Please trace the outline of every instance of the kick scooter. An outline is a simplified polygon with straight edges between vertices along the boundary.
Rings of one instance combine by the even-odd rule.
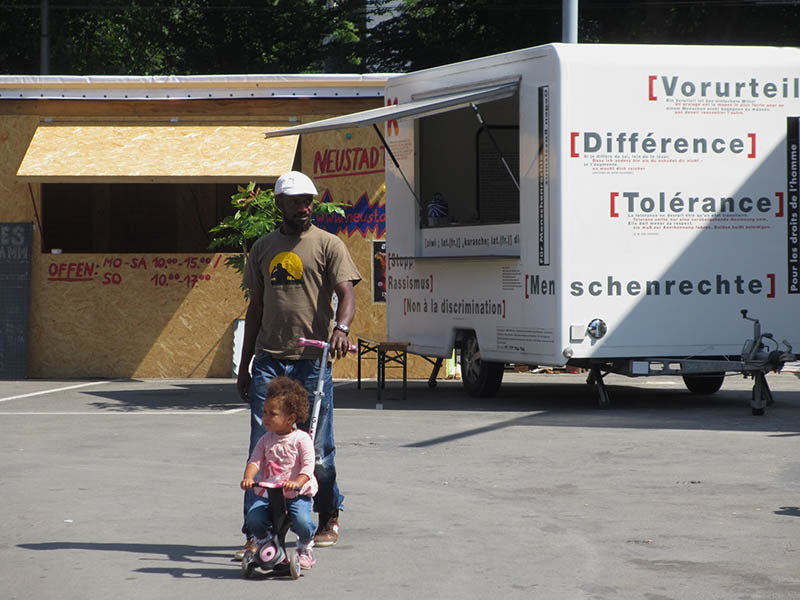
[[[284,575],[288,573],[292,579],[297,579],[300,575],[299,558],[295,550],[286,551],[285,538],[289,528],[290,521],[286,506],[282,484],[273,482],[257,482],[256,486],[266,488],[269,501],[269,508],[274,530],[274,535],[270,540],[258,546],[255,552],[248,549],[242,558],[241,567],[242,573],[245,578],[250,578],[257,567],[265,571],[271,571],[277,575]]]
[[[255,552],[247,550],[242,558],[241,567],[244,578],[250,578],[257,568],[280,575],[288,574],[293,579],[299,578],[300,574],[299,558],[295,550],[286,550],[285,538],[290,526],[290,520],[286,505],[282,483],[270,481],[259,481],[256,486],[266,489],[269,502],[269,508],[274,530],[273,538],[259,546]],[[323,396],[325,368],[320,368],[313,402],[311,418],[308,432],[313,443],[315,438],[321,403]],[[322,348],[323,354],[320,365],[327,365],[329,344],[323,341],[300,338],[299,345]],[[356,347],[351,345],[349,351],[357,351]],[[317,461],[322,459],[318,456]]]

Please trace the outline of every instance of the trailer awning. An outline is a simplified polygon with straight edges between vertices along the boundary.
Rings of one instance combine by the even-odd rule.
[[[264,126],[251,124],[141,124],[62,123],[39,125],[17,172],[19,179],[30,182],[145,183],[274,181],[281,174],[292,169],[298,140],[297,135],[264,142]]]
[[[266,138],[298,134],[313,133],[351,127],[363,127],[390,120],[427,116],[475,104],[512,97],[519,89],[519,81],[513,81],[477,88],[472,88],[453,93],[416,100],[403,104],[392,105],[287,128],[264,132]]]

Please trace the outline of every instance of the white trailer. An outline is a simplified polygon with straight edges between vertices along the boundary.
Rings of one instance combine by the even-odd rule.
[[[771,398],[764,374],[795,358],[788,340],[800,341],[800,182],[800,50],[787,48],[552,44],[391,77],[386,84],[387,107],[283,130],[284,134],[373,125],[392,154],[387,161],[387,333],[390,340],[408,342],[411,353],[443,357],[460,347],[463,383],[470,393],[489,396],[499,388],[505,363],[588,368],[601,405],[609,404],[602,377],[609,371],[634,376],[681,374],[691,392],[712,393],[721,387],[725,373],[738,372],[754,378],[752,413],[761,415]],[[761,324],[775,335],[761,333]]]

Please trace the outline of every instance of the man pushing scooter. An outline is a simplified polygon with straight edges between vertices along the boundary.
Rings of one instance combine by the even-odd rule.
[[[314,511],[319,512],[319,525],[312,542],[318,547],[332,546],[337,542],[339,533],[339,513],[344,503],[336,479],[333,421],[333,388],[330,363],[321,364],[323,351],[313,346],[300,346],[299,338],[328,340],[330,357],[335,358],[346,356],[350,346],[348,339],[349,327],[355,315],[354,287],[361,277],[343,242],[336,236],[318,228],[311,223],[313,201],[318,192],[310,178],[295,170],[278,177],[274,190],[276,205],[281,212],[283,220],[279,228],[259,239],[252,247],[245,268],[243,283],[249,294],[250,302],[246,313],[244,338],[237,385],[241,398],[251,406],[249,458],[258,442],[266,432],[263,421],[267,386],[276,377],[285,376],[300,382],[307,391],[310,407],[322,368],[323,389],[314,443],[316,462],[314,474],[320,488],[313,499]],[[242,530],[248,540],[236,556],[240,559],[248,549],[256,551],[255,535],[244,522]],[[258,498],[252,489],[246,489],[244,500],[245,517]],[[310,424],[306,421],[296,423],[300,429],[307,430]],[[338,301],[335,315],[332,301],[335,294]],[[253,359],[251,372],[246,368]]]

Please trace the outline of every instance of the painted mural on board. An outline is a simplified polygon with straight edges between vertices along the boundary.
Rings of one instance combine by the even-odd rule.
[[[327,215],[314,215],[314,222],[316,226],[334,234],[345,232],[351,237],[357,232],[364,236],[371,232],[375,237],[382,237],[385,232],[386,219],[385,212],[385,204],[374,203],[370,201],[369,194],[363,193],[356,203],[345,207],[345,218],[335,214]],[[332,202],[337,201],[327,189],[322,196],[322,202]]]

